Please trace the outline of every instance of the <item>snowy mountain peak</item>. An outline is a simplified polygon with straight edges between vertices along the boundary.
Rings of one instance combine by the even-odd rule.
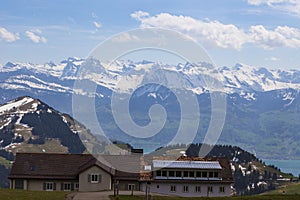
[[[84,134],[88,141],[97,141],[84,126],[80,124],[76,125],[74,119],[69,115],[60,113],[41,101],[37,99],[27,96],[23,96],[10,101],[0,106],[0,150],[15,153],[20,151],[33,152],[54,152],[77,153],[81,153],[86,149],[80,139],[79,134]]]
[[[254,92],[262,92],[274,90],[291,88],[296,90],[300,90],[300,70],[278,70],[252,66],[239,63],[232,67],[225,67],[215,68],[206,63],[180,63],[176,65],[163,64],[158,62],[146,61],[135,62],[128,60],[118,60],[112,63],[97,60],[93,58],[85,59],[74,57],[70,57],[58,64],[52,63],[41,64],[19,63],[13,63],[9,62],[0,69],[0,76],[3,72],[3,78],[0,82],[0,89],[11,89],[30,90],[35,89],[41,92],[47,91],[73,94],[71,93],[75,92],[73,88],[73,82],[77,80],[88,80],[93,82],[98,85],[114,91],[120,91],[118,84],[124,75],[129,75],[127,85],[121,92],[128,92],[135,88],[144,77],[145,73],[159,69],[174,73],[178,73],[187,82],[193,83],[185,86],[187,90],[193,91],[199,95],[205,91],[220,91],[229,94],[244,94],[248,96]],[[216,80],[222,83],[223,87],[217,89],[203,84],[203,76],[209,76],[211,80]]]
[[[4,66],[6,68],[8,68],[15,67],[17,64],[11,62],[7,62]]]
[[[3,105],[0,105],[0,114],[3,113],[19,112],[23,112],[25,111],[27,112],[32,111],[30,112],[36,111],[37,107],[40,103],[39,101],[30,97],[26,96],[24,96],[11,101]]]

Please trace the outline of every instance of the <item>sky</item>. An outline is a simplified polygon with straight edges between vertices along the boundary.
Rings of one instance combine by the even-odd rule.
[[[9,61],[14,62],[46,63],[52,61],[56,63],[73,56],[86,58],[97,45],[109,38],[117,34],[139,28],[157,27],[177,31],[191,38],[202,46],[217,66],[226,66],[231,67],[238,63],[262,67],[281,69],[300,69],[300,0],[294,0],[181,0],[93,0],[71,0],[50,1],[38,0],[2,0],[0,8],[0,64],[4,64]]]

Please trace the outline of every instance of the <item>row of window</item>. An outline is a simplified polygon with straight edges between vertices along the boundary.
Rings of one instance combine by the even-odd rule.
[[[78,181],[77,183],[65,182],[67,183],[61,183],[61,187],[60,190],[63,191],[70,191],[77,190],[79,189],[79,185]],[[50,191],[52,191],[57,190],[56,185],[56,183],[54,182],[46,182],[44,183],[43,184],[43,190]]]
[[[159,170],[157,171],[156,172],[156,176],[161,177],[180,177],[201,178],[218,178],[219,176],[219,172],[215,172],[199,171],[181,171],[163,170]]]
[[[195,186],[194,191],[194,192],[199,193],[201,193],[201,186]],[[186,185],[184,186],[183,187],[183,192],[188,193],[189,191],[190,186]],[[171,185],[170,188],[170,192],[176,192],[176,185]],[[207,188],[207,192],[209,193],[213,193],[213,186],[208,186]],[[219,189],[219,193],[225,193],[225,188],[224,186],[220,186]],[[157,188],[159,188],[159,185],[157,185]]]

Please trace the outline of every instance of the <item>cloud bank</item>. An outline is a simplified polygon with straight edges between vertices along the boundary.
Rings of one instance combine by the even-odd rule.
[[[204,20],[199,20],[188,16],[178,15],[172,15],[168,13],[162,13],[152,16],[150,14],[143,11],[137,11],[130,16],[140,22],[140,28],[156,27],[169,29],[177,31],[187,35],[207,47],[214,47],[239,50],[246,44],[252,44],[265,49],[273,49],[279,47],[300,48],[300,29],[287,26],[278,26],[273,29],[268,29],[262,25],[255,25],[250,27],[245,30],[242,29],[233,24],[224,24],[218,21]]]
[[[300,17],[300,1],[298,0],[247,0],[248,4],[256,6],[266,5],[275,9],[283,11],[297,16]]]

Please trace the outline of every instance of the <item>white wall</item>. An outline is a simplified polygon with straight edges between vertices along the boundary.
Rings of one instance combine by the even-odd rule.
[[[231,192],[230,184],[213,184],[193,183],[186,183],[188,184],[182,183],[168,183],[152,182],[150,185],[150,193],[156,193],[172,195],[179,196],[191,197],[204,196],[204,197],[209,196],[214,196],[218,197],[225,196],[230,196]],[[207,190],[208,186],[212,186],[213,188],[213,193],[208,194]],[[220,185],[225,187],[225,192],[220,194],[219,189]],[[146,183],[142,183],[141,185],[141,189],[142,191],[146,191]],[[175,185],[176,187],[176,192],[171,192],[170,189],[171,185]],[[189,192],[183,192],[183,186],[188,186],[189,188]],[[201,192],[196,192],[195,190],[195,186],[200,186],[201,188]],[[160,187],[158,189],[157,185],[158,186]]]

